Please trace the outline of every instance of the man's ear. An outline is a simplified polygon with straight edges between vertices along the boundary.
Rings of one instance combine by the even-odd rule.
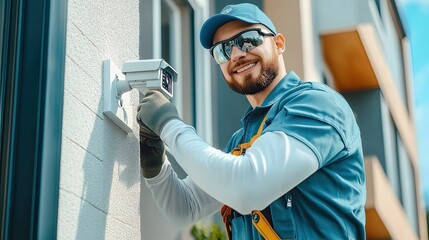
[[[274,38],[278,53],[281,54],[285,51],[285,37],[280,33],[278,33]]]

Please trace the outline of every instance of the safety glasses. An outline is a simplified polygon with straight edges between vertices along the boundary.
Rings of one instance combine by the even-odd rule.
[[[266,33],[262,32],[262,29],[258,28],[252,28],[241,32],[226,40],[221,41],[215,44],[210,48],[210,52],[213,57],[218,64],[227,63],[230,59],[233,45],[240,50],[246,52],[250,51],[264,43],[264,36],[276,36],[272,33]]]

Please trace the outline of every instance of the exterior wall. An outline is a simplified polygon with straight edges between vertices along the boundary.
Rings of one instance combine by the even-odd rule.
[[[131,110],[128,117],[133,123],[133,132],[127,135],[103,114],[103,106],[102,61],[109,59],[120,69],[124,61],[130,60],[154,58],[166,58],[166,54],[170,57],[168,61],[179,73],[179,83],[175,85],[175,103],[184,119],[195,126],[200,135],[211,143],[210,114],[203,113],[211,108],[205,106],[210,103],[210,94],[204,93],[210,89],[204,86],[206,81],[201,81],[202,76],[210,74],[208,66],[209,56],[198,49],[197,35],[182,34],[189,29],[180,29],[181,14],[192,12],[193,28],[199,29],[204,19],[208,17],[208,3],[204,0],[181,2],[181,7],[176,7],[175,2],[167,0],[157,1],[146,0],[138,1],[115,1],[111,2],[95,1],[69,0],[68,10],[63,129],[59,208],[58,219],[58,239],[189,239],[188,228],[180,229],[169,223],[160,213],[156,206],[141,174],[139,160],[138,125],[134,122],[139,96],[137,89],[125,94],[130,97]],[[168,51],[164,44],[172,41],[165,33],[165,26],[173,32],[167,34],[174,34],[175,43],[182,41],[185,45],[190,41],[196,45],[189,44],[194,51],[192,57],[190,52],[180,52],[183,48],[172,46]],[[189,87],[181,81],[184,76],[193,76],[200,81]],[[195,108],[190,108],[185,102],[187,96],[195,96]],[[182,56],[184,64],[193,59],[193,64],[180,67]],[[164,23],[165,17],[171,18],[174,24]],[[172,6],[166,13],[161,6]],[[174,159],[170,158],[173,166],[178,169]]]
[[[119,68],[124,61],[138,59],[139,55],[139,1],[100,1],[68,0],[67,40],[65,78],[61,168],[60,173],[60,192],[58,218],[58,239],[140,239],[149,221],[145,217],[145,208],[154,207],[140,172],[139,161],[138,128],[134,124],[134,132],[127,135],[107,118],[103,113],[102,78],[102,60],[111,59]],[[138,96],[136,91],[130,93],[133,112],[129,119],[134,119]]]
[[[407,96],[407,87],[404,80],[405,76],[404,64],[404,60],[402,56],[403,52],[402,53],[403,47],[401,46],[402,42],[402,37],[395,25],[394,19],[391,13],[390,7],[393,3],[387,3],[390,1],[380,1],[380,11],[373,15],[376,15],[373,20],[379,34],[382,42],[383,52],[385,54],[386,58],[389,68],[392,73],[394,77],[394,81],[395,85],[399,92],[402,102],[406,103],[408,101]]]
[[[275,25],[278,33],[282,33],[285,37],[286,41],[286,49],[283,54],[287,71],[294,71],[303,81],[313,81],[322,82],[322,77],[321,73],[323,65],[317,62],[318,58],[314,55],[318,52],[318,45],[314,44],[318,41],[318,36],[314,34],[312,2],[311,0],[302,0],[298,1],[294,0],[286,0],[282,1],[270,0],[266,0],[264,3],[264,11],[267,12]]]

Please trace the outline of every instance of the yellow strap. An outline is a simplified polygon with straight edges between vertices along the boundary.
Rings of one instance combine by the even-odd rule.
[[[249,148],[253,143],[255,140],[256,142],[256,139],[260,136],[265,125],[265,122],[268,114],[267,114],[262,121],[257,132],[251,139],[248,143],[249,144]]]
[[[255,210],[252,213],[252,222],[254,226],[261,235],[266,240],[280,240],[280,238],[271,226],[269,222],[265,217],[262,212]],[[260,136],[265,125],[265,122],[267,118],[268,113],[262,121],[256,134],[251,138],[249,142],[241,144],[236,148],[231,151],[232,154],[238,156],[242,154],[244,150],[250,147],[256,139]],[[226,230],[228,235],[228,239],[231,239],[231,223],[226,221],[226,217],[222,214],[224,222],[226,225]],[[225,205],[222,208],[222,213],[225,213],[225,209],[230,208]]]
[[[256,135],[260,136],[264,127],[266,119],[267,119],[268,114],[266,114],[260,125]]]
[[[251,138],[249,142],[240,144],[239,145],[238,147],[233,149],[230,153],[237,156],[242,155],[243,151],[244,151],[251,147],[251,146],[256,139],[260,136],[265,125],[265,122],[267,118],[268,113],[263,119],[260,125],[256,134]]]
[[[254,227],[255,227],[265,240],[280,240],[280,238],[273,229],[268,221],[265,217],[260,211],[256,210],[252,211],[252,222]]]
[[[258,231],[264,238],[266,240],[280,240],[280,238],[271,226],[269,222],[265,217],[262,212],[258,211],[259,210],[255,210],[253,211],[252,212],[252,222],[254,226]],[[250,147],[253,143],[261,134],[265,124],[266,119],[268,114],[267,114],[262,121],[256,134],[252,137],[250,141],[248,142],[246,147]]]

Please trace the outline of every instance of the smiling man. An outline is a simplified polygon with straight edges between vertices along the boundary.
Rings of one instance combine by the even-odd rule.
[[[208,50],[220,67],[226,82],[233,90],[245,96],[250,105],[242,119],[242,127],[233,135],[224,151],[213,148],[201,139],[192,128],[181,121],[175,107],[161,93],[154,91],[148,92],[139,105],[137,119],[140,125],[140,155],[143,174],[157,204],[166,217],[179,225],[186,225],[221,210],[229,239],[365,239],[365,179],[360,132],[349,105],[339,94],[322,83],[302,82],[295,73],[286,71],[282,54],[285,50],[285,37],[277,32],[271,20],[256,6],[247,3],[227,6],[221,12],[211,17],[202,26],[200,37],[202,46]],[[172,154],[188,175],[187,179],[179,180],[164,153],[164,143],[168,145]]]

